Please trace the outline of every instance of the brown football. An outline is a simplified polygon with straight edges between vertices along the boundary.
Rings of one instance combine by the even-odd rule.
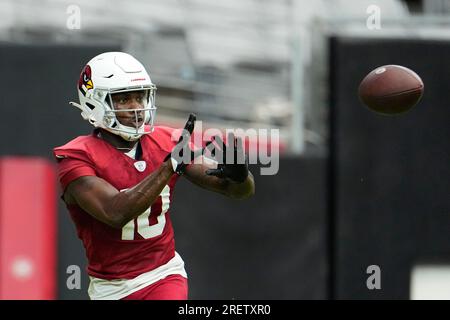
[[[408,111],[420,101],[424,91],[424,85],[420,77],[413,71],[405,67],[397,65],[386,65],[377,68],[370,72],[361,82],[359,88],[359,96],[362,102],[371,110],[375,112],[387,115],[392,115],[404,113]]]

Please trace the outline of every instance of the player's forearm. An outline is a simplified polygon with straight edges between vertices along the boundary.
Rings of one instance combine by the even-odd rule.
[[[122,227],[127,223],[141,214],[153,204],[169,181],[174,173],[170,163],[164,162],[159,168],[135,186],[124,191],[120,192],[116,195],[111,203],[110,210],[112,211],[115,218],[114,225],[117,227]]]
[[[255,191],[255,186],[252,174],[249,171],[249,175],[245,181],[241,183],[234,182],[228,179],[224,179],[213,176],[206,175],[206,169],[215,168],[218,164],[209,163],[206,161],[202,164],[194,164],[188,167],[185,176],[189,181],[207,190],[219,193],[231,198],[238,199],[245,199],[251,197]]]

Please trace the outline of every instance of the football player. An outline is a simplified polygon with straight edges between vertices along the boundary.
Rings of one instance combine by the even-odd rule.
[[[191,114],[183,130],[160,126],[154,126],[156,89],[143,65],[131,55],[121,52],[107,52],[94,57],[82,70],[78,83],[79,103],[70,103],[80,109],[82,117],[95,127],[92,134],[75,138],[63,146],[53,149],[58,165],[58,173],[63,192],[63,197],[86,251],[90,281],[88,292],[91,299],[188,299],[187,277],[182,258],[175,250],[174,235],[170,215],[174,186],[181,175],[196,185],[232,198],[244,199],[254,195],[254,181],[246,161],[236,162],[237,157],[243,158],[242,141],[231,136],[225,145],[219,137],[207,144],[214,154],[218,152],[224,155],[222,161],[210,161],[204,155],[204,149],[197,149],[188,141],[195,125],[195,115]],[[227,163],[225,155],[227,146],[234,154],[234,161]],[[201,156],[203,161],[193,161]]]

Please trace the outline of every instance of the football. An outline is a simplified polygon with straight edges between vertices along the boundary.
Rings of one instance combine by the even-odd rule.
[[[424,91],[424,84],[420,77],[413,71],[403,66],[395,65],[386,65],[377,68],[370,72],[360,83],[358,92],[360,100],[371,110],[378,113],[386,115],[394,115],[404,113],[408,111],[418,103],[422,96]]]

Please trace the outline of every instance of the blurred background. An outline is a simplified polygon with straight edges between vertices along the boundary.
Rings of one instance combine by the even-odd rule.
[[[259,165],[251,165],[256,182],[256,195],[248,201],[234,201],[199,189],[180,178],[171,211],[178,251],[186,262],[192,299],[450,299],[450,87],[450,0],[236,0],[218,1],[194,0],[96,0],[0,0],[0,154],[0,299],[88,299],[85,251],[61,199],[51,150],[75,137],[93,130],[67,102],[77,100],[76,84],[82,67],[94,56],[105,51],[126,51],[143,62],[157,88],[157,124],[182,127],[188,114],[195,111],[204,128],[279,129],[280,169],[276,175],[260,176]],[[357,98],[357,88],[366,73],[384,64],[399,64],[415,70],[425,82],[425,95],[415,108],[403,116],[385,117],[367,110]]]

